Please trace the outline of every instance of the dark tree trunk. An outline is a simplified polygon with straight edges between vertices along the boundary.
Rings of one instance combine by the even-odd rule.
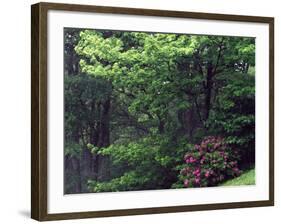
[[[192,104],[191,108],[184,113],[186,122],[188,123],[188,127],[187,125],[186,130],[187,132],[186,133],[190,139],[193,139],[193,133],[196,127],[197,125],[198,127],[197,120],[195,118],[195,106],[196,105]]]
[[[183,110],[179,110],[178,113],[178,120],[181,126],[180,129],[181,132],[192,141],[194,132],[198,126],[199,128],[200,126],[200,120],[196,115],[196,105],[193,103],[190,108]]]
[[[92,175],[95,181],[96,179],[97,181],[98,171],[98,155],[96,154],[92,154],[91,169]],[[97,146],[98,139],[99,137],[99,133],[96,129],[96,124],[92,124],[90,132],[90,143],[95,146]]]
[[[111,104],[110,99],[107,99],[102,105],[101,112],[101,116],[99,128],[99,139],[97,145],[99,147],[105,147],[109,146],[110,142],[110,133],[109,126],[110,114],[110,110]]]
[[[92,171],[92,159],[93,155],[89,149],[85,147],[82,152],[81,159],[81,177],[82,185],[81,183],[82,188],[82,192],[88,192],[87,182],[88,180],[93,178],[94,177],[94,173]]]
[[[163,120],[160,119],[159,121],[158,128],[160,134],[163,134],[164,132],[165,125]]]
[[[109,146],[110,142],[110,117],[111,103],[111,99],[107,99],[102,105],[101,112],[101,116],[99,128],[99,137],[97,145],[97,147],[105,147]],[[109,156],[103,156],[99,155],[97,156],[98,170],[98,178],[96,178],[100,181],[105,181],[109,179],[110,179],[110,171],[109,167],[110,163],[110,159]]]
[[[209,114],[211,107],[212,87],[213,89],[213,67],[211,63],[208,63],[206,78],[205,86],[205,109],[204,120],[207,121],[209,116]]]
[[[74,157],[72,157],[71,160],[72,164],[74,168],[74,172],[77,179],[75,183],[75,188],[74,186],[75,192],[76,193],[82,192],[81,191],[81,187],[82,189],[81,183],[80,168],[80,162],[78,158]]]
[[[80,169],[80,163],[79,159],[75,157],[71,157],[67,155],[66,154],[64,161],[65,170],[64,177],[65,184],[64,185],[64,192],[68,194],[73,193],[79,193],[81,192],[81,188]],[[65,187],[67,186],[68,188]]]

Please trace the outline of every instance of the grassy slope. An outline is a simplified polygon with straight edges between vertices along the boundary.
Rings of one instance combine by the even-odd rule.
[[[250,169],[241,174],[242,175],[238,177],[227,181],[221,184],[221,186],[231,186],[248,185],[254,185],[255,183],[255,169]]]

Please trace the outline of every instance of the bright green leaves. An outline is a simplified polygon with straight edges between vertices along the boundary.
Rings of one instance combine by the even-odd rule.
[[[87,147],[91,152],[91,153],[95,155],[96,154],[100,154],[100,148],[97,147],[89,143],[88,142]]]
[[[145,165],[146,162],[150,160],[154,160],[155,155],[159,152],[159,145],[155,143],[153,143],[154,139],[150,138],[143,138],[138,141],[135,142],[131,142],[127,144],[120,144],[122,145],[115,144],[101,150],[100,153],[103,155],[111,155],[113,160],[113,163],[118,164],[125,162],[129,165],[132,166],[138,166]]]
[[[236,46],[237,52],[238,50],[238,56],[240,57],[240,61],[242,59],[244,61],[252,65],[255,65],[255,39],[253,38],[243,38]]]
[[[215,83],[212,91],[229,91],[235,96],[245,96],[252,97],[254,87],[239,88],[235,90],[231,90],[232,86],[221,86],[221,84],[227,80],[219,76],[232,76],[241,71],[254,73],[253,67],[254,61],[255,42],[254,38],[227,37],[192,35],[168,34],[155,33],[104,31],[93,31],[87,30],[80,33],[80,40],[75,49],[77,53],[81,56],[80,65],[82,71],[96,77],[100,77],[111,82],[118,100],[126,105],[130,114],[140,116],[147,114],[155,121],[159,119],[165,119],[166,123],[177,113],[174,108],[181,111],[188,110],[197,101],[205,98],[206,84],[206,79],[208,71],[208,67],[211,66],[212,77],[216,76],[214,81]],[[231,98],[225,98],[222,94],[218,99],[222,108],[229,109],[236,105]]]
[[[75,49],[78,54],[82,54],[91,60],[91,62],[96,62],[97,60],[98,59],[110,61],[113,61],[118,59],[118,54],[122,49],[122,42],[120,39],[113,37],[104,39],[101,34],[99,32],[86,30],[87,31],[84,31],[80,32],[80,40],[78,44]]]
[[[170,102],[174,101],[179,93],[175,92],[181,90],[174,84],[182,81],[177,81],[177,68],[176,63],[179,58],[191,56],[197,45],[195,38],[186,35],[166,34],[134,33],[126,33],[117,39],[118,34],[105,37],[101,32],[91,31],[85,31],[80,33],[81,40],[75,49],[78,54],[82,56],[80,63],[83,72],[90,74],[96,77],[102,77],[112,82],[116,90],[120,89],[127,90],[135,96],[128,110],[132,112],[139,110],[149,110],[149,113],[156,115],[167,113]],[[134,42],[135,46],[124,49],[122,39],[126,40],[131,37]],[[181,107],[185,107],[181,102]],[[170,80],[173,79],[173,84]]]
[[[122,191],[137,190],[141,190],[143,186],[150,182],[151,178],[143,176],[140,174],[134,171],[129,171],[131,172],[126,172],[123,176],[116,178],[112,179],[111,181],[105,182],[98,182],[93,180],[89,180],[88,183],[89,190],[93,192],[111,192]]]
[[[173,60],[177,59],[178,57],[187,56],[192,54],[195,48],[195,46],[190,45],[191,39],[190,37],[185,35],[167,34],[157,34],[153,35],[151,34],[147,34],[145,39],[144,42],[144,51],[150,63],[159,63],[168,62],[173,63]]]
[[[97,77],[102,77],[108,79],[110,79],[112,72],[112,64],[119,60],[120,52],[122,49],[122,41],[119,39],[114,37],[110,38],[103,38],[101,34],[98,32],[88,30],[80,32],[80,40],[78,44],[75,48],[77,54],[81,55],[86,58],[80,60],[80,66],[83,72],[93,75]]]
[[[181,162],[187,146],[185,142],[184,145],[173,143],[172,145],[168,136],[152,135],[124,144],[114,144],[106,148],[99,149],[98,155],[109,156],[110,154],[112,162],[115,167],[121,167],[125,166],[130,171],[124,172],[121,176],[114,178],[110,181],[104,182],[99,182],[91,180],[88,183],[89,189],[94,192],[118,191],[144,189],[150,189],[152,185],[155,189],[165,186],[169,187],[172,184],[168,174],[173,174],[176,178],[177,172],[173,168]]]

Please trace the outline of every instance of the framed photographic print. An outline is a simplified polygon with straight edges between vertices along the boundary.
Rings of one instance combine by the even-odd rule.
[[[274,18],[144,9],[49,3],[39,3],[32,6],[32,144],[32,218],[42,221],[51,220],[146,214],[264,206],[273,206],[274,199]]]

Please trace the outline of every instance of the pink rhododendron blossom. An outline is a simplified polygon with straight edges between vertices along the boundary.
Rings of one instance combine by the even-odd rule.
[[[184,180],[184,186],[187,187],[188,187],[189,182],[186,178],[186,180]]]
[[[217,149],[220,145],[221,144],[218,143],[214,144],[214,149]]]
[[[222,182],[227,178],[231,178],[237,176],[241,174],[237,161],[239,158],[236,149],[231,147],[226,143],[222,137],[214,136],[210,136],[203,139],[200,144],[193,145],[195,147],[190,148],[184,157],[185,165],[186,167],[181,170],[179,174],[183,176],[184,186],[188,185],[188,187],[209,186],[215,186]]]
[[[208,178],[210,175],[210,171],[206,171],[205,176],[206,177]]]
[[[195,183],[198,184],[200,183],[200,178],[196,177],[195,179]]]
[[[197,161],[194,157],[190,157],[189,162],[192,163]]]
[[[200,172],[201,172],[199,168],[197,168],[193,173],[194,175],[198,177],[199,175],[200,177]]]

